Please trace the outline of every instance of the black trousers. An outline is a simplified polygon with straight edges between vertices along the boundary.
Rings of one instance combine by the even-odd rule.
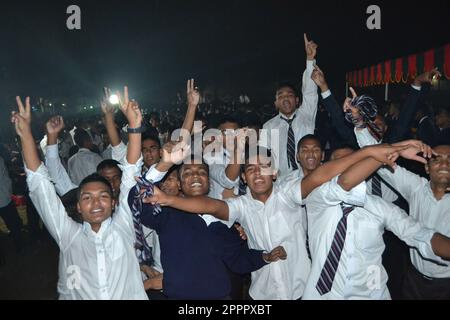
[[[423,275],[418,271],[411,265],[408,269],[405,276],[403,286],[403,295],[404,299],[413,300],[450,300],[450,278],[430,278]]]
[[[8,229],[9,229],[11,238],[14,240],[16,246],[21,247],[21,232],[23,223],[19,216],[14,203],[11,201],[8,205],[0,209],[0,216],[4,221]]]

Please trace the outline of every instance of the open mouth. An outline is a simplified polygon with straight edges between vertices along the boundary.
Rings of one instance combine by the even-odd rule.
[[[259,185],[259,184],[263,184],[264,182],[264,180],[262,179],[256,179],[252,182],[254,182],[254,184]]]
[[[100,214],[104,212],[104,209],[99,208],[97,209],[91,210],[91,211],[90,213],[94,215],[96,214]]]
[[[202,184],[198,182],[193,182],[191,185],[191,187],[195,188],[202,187]]]
[[[441,170],[437,172],[440,174],[449,174],[449,171],[447,170]]]

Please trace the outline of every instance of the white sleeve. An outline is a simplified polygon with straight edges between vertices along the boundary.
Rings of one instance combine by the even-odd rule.
[[[362,148],[366,146],[375,145],[380,143],[372,136],[367,128],[361,129],[363,130],[355,128],[354,130],[357,141],[359,146]]]
[[[53,145],[47,145],[46,149],[45,160],[45,164],[48,169],[49,174],[51,178],[55,184],[55,189],[59,196],[62,196],[71,190],[77,188],[77,185],[74,184],[70,178],[61,162],[58,151],[58,145],[57,144]]]
[[[29,189],[29,194],[31,199],[46,227],[49,232],[56,241],[61,250],[65,250],[65,245],[69,244],[71,236],[79,229],[81,228],[81,225],[72,220],[68,215],[60,199],[57,195],[54,187],[51,181],[46,167],[42,163],[39,168],[34,172],[25,167],[25,169],[27,176],[27,182]]]
[[[363,206],[366,201],[366,184],[363,182],[349,191],[346,191],[337,183],[338,179],[338,175],[330,181],[321,185],[321,186],[315,189],[305,200],[306,205],[308,209],[308,214],[313,213],[319,213],[328,207],[337,205],[342,202],[357,206]],[[314,210],[310,209],[314,207]]]
[[[151,183],[156,183],[162,180],[167,173],[168,172],[161,172],[156,169],[156,165],[158,164],[155,164],[150,167],[150,169],[146,172],[145,176],[146,180],[153,182]]]
[[[229,189],[235,188],[235,187],[239,186],[239,176],[233,181],[228,178],[225,171],[227,166],[223,164],[218,164],[214,163],[214,164],[209,165],[209,173],[210,179],[212,179],[224,188]]]
[[[431,243],[431,239],[436,231],[427,228],[411,217],[407,215],[405,211],[394,205],[378,197],[371,197],[376,199],[371,202],[377,205],[376,210],[383,215],[385,227],[410,246],[416,248],[424,258],[448,265],[450,263],[435,255]]]
[[[245,229],[246,227],[245,214],[246,210],[243,208],[243,204],[242,197],[238,197],[236,198],[231,198],[224,200],[228,206],[229,214],[229,216],[228,221],[219,220],[224,223],[229,227],[232,227],[235,222],[239,222]]]
[[[280,192],[281,190],[281,196],[290,204],[301,205],[303,204],[301,188],[301,182],[303,179],[303,177],[299,177],[290,179],[289,178],[283,179],[283,183]]]
[[[318,87],[311,78],[314,67],[315,60],[307,60],[306,65],[306,69],[303,74],[302,83],[302,93],[303,99],[302,104],[299,109],[300,117],[304,121],[303,124],[310,127],[315,128],[315,121],[317,112],[318,100]]]
[[[113,216],[114,222],[123,227],[124,230],[134,239],[135,232],[133,223],[132,214],[130,207],[128,203],[128,196],[130,191],[136,184],[135,177],[139,175],[142,164],[142,158],[139,159],[136,164],[128,164],[126,157],[124,157],[121,162],[119,166],[122,172],[122,176],[120,188],[119,201],[116,211],[115,215]]]
[[[120,162],[126,157],[127,151],[127,146],[121,141],[119,145],[115,146],[112,146],[112,159],[113,159]]]

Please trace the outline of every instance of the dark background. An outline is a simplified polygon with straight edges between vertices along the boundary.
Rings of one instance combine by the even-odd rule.
[[[66,101],[69,106],[81,103],[96,104],[101,94],[101,88],[105,85],[116,88],[128,83],[133,96],[144,104],[169,103],[176,99],[176,91],[184,92],[186,78],[195,77],[201,89],[207,89],[219,95],[246,93],[257,103],[272,103],[275,82],[285,80],[300,83],[305,64],[303,32],[319,44],[317,63],[327,75],[330,85],[339,97],[345,93],[345,72],[393,58],[441,46],[450,40],[450,0],[413,2],[409,1],[243,1],[170,1],[152,0],[106,1],[102,0],[88,1],[40,1],[15,1],[11,4],[2,3],[0,15],[0,86],[1,90],[0,101],[2,113],[6,114],[14,107],[14,96],[18,94]],[[71,3],[81,7],[81,30],[70,31],[66,27],[66,9]],[[368,30],[366,9],[371,3],[381,6],[381,30]]]

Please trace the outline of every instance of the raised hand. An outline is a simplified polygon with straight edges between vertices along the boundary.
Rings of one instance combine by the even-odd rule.
[[[396,165],[395,161],[397,160],[400,155],[400,153],[408,148],[408,146],[394,146],[387,144],[380,144],[367,147],[370,151],[371,156],[378,161],[395,169],[397,165]]]
[[[187,81],[187,98],[188,106],[198,106],[198,105],[200,101],[200,94],[197,87],[194,86],[194,79],[191,79]]]
[[[353,121],[353,123],[356,127],[360,127],[364,124],[364,120],[360,113],[359,109],[352,105],[351,102],[353,99],[357,97],[357,93],[355,91],[352,87],[349,87],[350,91],[352,95],[352,99],[347,97],[344,101],[343,105],[343,109],[344,113],[351,113]]]
[[[55,135],[57,136],[63,130],[65,126],[64,121],[62,116],[54,116],[47,121],[46,126],[46,130],[48,135]]]
[[[287,256],[285,249],[281,246],[279,246],[275,248],[269,253],[264,253],[263,255],[263,259],[267,262],[274,262],[280,260],[284,260],[288,257]]]
[[[321,90],[323,92],[327,91],[328,89],[328,85],[325,78],[324,74],[320,68],[316,65],[315,65],[312,73],[311,78],[315,83]]]
[[[183,142],[177,142],[171,141],[165,144],[164,144],[162,149],[163,153],[162,158],[162,162],[171,166],[174,164],[180,164],[190,153],[190,145],[187,144]]]
[[[100,104],[101,104],[101,109],[105,116],[114,114],[116,110],[116,108],[110,103],[109,98],[111,95],[110,89],[105,87],[104,90],[104,96]]]
[[[426,144],[419,140],[407,140],[393,144],[393,146],[400,147],[404,147],[407,148],[399,152],[400,156],[404,158],[420,162],[424,164],[428,164],[426,158],[431,158],[435,153],[430,146],[426,145]],[[423,157],[417,155],[418,153],[422,153]]]
[[[309,41],[307,37],[306,33],[304,33],[304,38],[305,48],[307,59],[308,60],[314,60],[317,52],[318,45],[313,41]]]
[[[435,68],[431,70],[423,73],[417,76],[414,80],[413,84],[417,86],[421,86],[424,83],[431,83],[431,82],[435,76],[438,78],[439,78],[443,75],[437,70],[439,69]]]
[[[141,111],[137,102],[133,100],[129,100],[128,88],[129,87],[125,86],[123,95],[120,94],[120,92],[117,92],[117,96],[119,97],[119,105],[122,112],[126,117],[130,128],[137,128],[141,126],[142,122],[142,115]]]
[[[25,107],[23,104],[21,98],[17,95],[16,101],[18,108],[18,112],[13,110],[11,117],[11,122],[15,124],[15,129],[17,134],[21,137],[27,134],[31,134],[31,130],[30,126],[31,122],[31,113],[30,98],[26,96],[25,103]]]
[[[166,206],[170,206],[170,196],[160,190],[158,187],[154,186],[153,195],[148,197],[143,198],[143,203],[148,203],[154,205]]]

